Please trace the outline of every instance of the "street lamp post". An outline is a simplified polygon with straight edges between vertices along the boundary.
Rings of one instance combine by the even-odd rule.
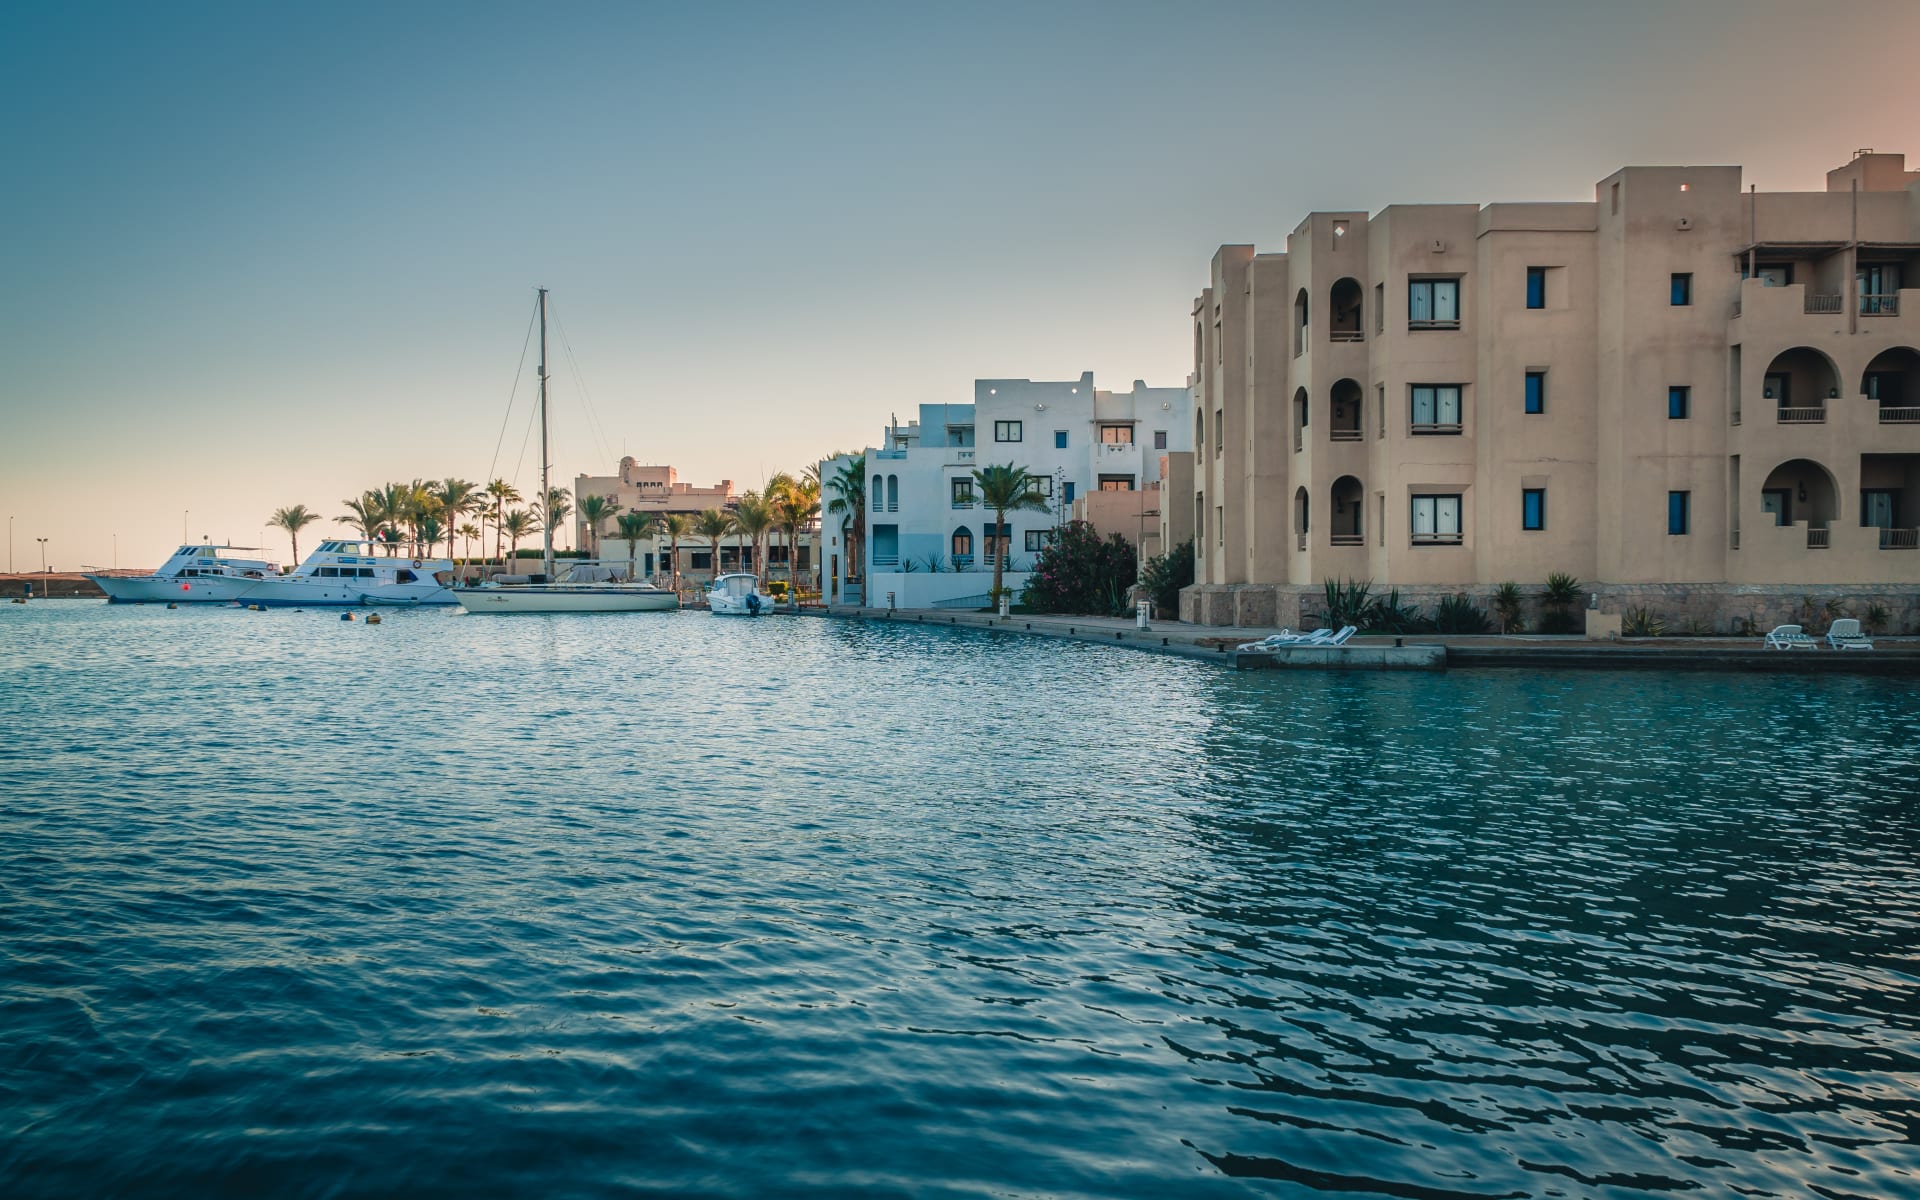
[[[46,544],[49,539],[46,537],[39,537],[35,539],[40,545],[40,550],[42,565],[42,574],[47,574],[47,568],[45,554],[45,548]]]

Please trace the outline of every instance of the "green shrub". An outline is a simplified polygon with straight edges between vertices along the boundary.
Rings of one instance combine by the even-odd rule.
[[[1861,618],[1863,627],[1869,634],[1877,634],[1885,631],[1890,621],[1890,611],[1882,604],[1875,602],[1867,605]]]
[[[1492,597],[1493,610],[1503,633],[1525,633],[1524,595],[1517,583],[1509,581],[1499,584]]]
[[[1324,582],[1324,606],[1320,616],[1325,625],[1336,630],[1347,625],[1370,629],[1377,621],[1378,601],[1370,598],[1370,581],[1354,581],[1349,579],[1343,583],[1329,579]]]
[[[1074,521],[1061,528],[1056,539],[1041,551],[1019,601],[1035,613],[1067,613],[1122,616],[1127,594],[1137,578],[1137,558],[1134,546],[1118,533],[1102,540],[1089,522]]]
[[[1584,623],[1573,615],[1572,608],[1580,600],[1581,586],[1578,578],[1563,572],[1549,573],[1542,599],[1541,632],[1551,634],[1570,634],[1584,631]]]
[[[1665,632],[1664,622],[1659,616],[1646,607],[1642,606],[1628,610],[1623,616],[1622,625],[1622,635],[1630,637],[1662,637]]]
[[[1433,622],[1422,616],[1416,606],[1400,602],[1398,589],[1393,587],[1385,598],[1374,602],[1370,621],[1361,625],[1362,631],[1370,633],[1401,634],[1429,632],[1433,631]]]
[[[1139,581],[1158,611],[1164,614],[1176,613],[1178,609],[1178,594],[1181,589],[1192,584],[1195,577],[1195,543],[1190,539],[1168,553],[1150,558],[1140,573]]]
[[[1434,623],[1436,632],[1452,634],[1483,634],[1491,631],[1492,625],[1486,613],[1478,607],[1464,594],[1455,594],[1442,599],[1435,612]]]

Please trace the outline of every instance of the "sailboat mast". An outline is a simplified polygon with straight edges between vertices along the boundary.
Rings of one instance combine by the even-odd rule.
[[[549,457],[547,342],[547,288],[541,287],[539,291],[540,349],[538,374],[541,434],[541,508],[543,531],[543,573],[551,581],[554,572],[553,531],[551,522],[552,496],[549,477],[550,464]]]

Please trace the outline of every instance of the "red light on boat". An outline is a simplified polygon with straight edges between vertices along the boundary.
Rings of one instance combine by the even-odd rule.
[[[190,585],[183,582],[180,586],[180,590],[185,591],[190,591]]]

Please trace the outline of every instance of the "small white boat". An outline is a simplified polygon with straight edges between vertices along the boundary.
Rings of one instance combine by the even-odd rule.
[[[221,551],[246,548],[204,544],[182,546],[158,569],[148,576],[127,576],[88,573],[84,576],[102,589],[111,603],[224,603],[234,601],[262,580],[279,575],[279,565],[266,560],[228,557]]]
[[[759,579],[757,575],[742,572],[723,574],[712,581],[706,594],[709,609],[715,616],[726,615],[756,616],[774,611],[776,602],[773,598],[759,591]]]
[[[375,553],[380,543],[353,539],[329,539],[322,543],[292,574],[261,580],[239,597],[242,603],[274,607],[353,607],[365,605],[443,605],[455,603],[448,585],[452,580],[454,567],[449,559],[386,557]]]
[[[648,583],[624,581],[613,568],[597,563],[581,563],[570,567],[556,580],[548,583],[543,576],[499,576],[476,587],[457,587],[450,589],[457,602],[469,613],[648,612],[671,611],[679,607],[678,595]]]

